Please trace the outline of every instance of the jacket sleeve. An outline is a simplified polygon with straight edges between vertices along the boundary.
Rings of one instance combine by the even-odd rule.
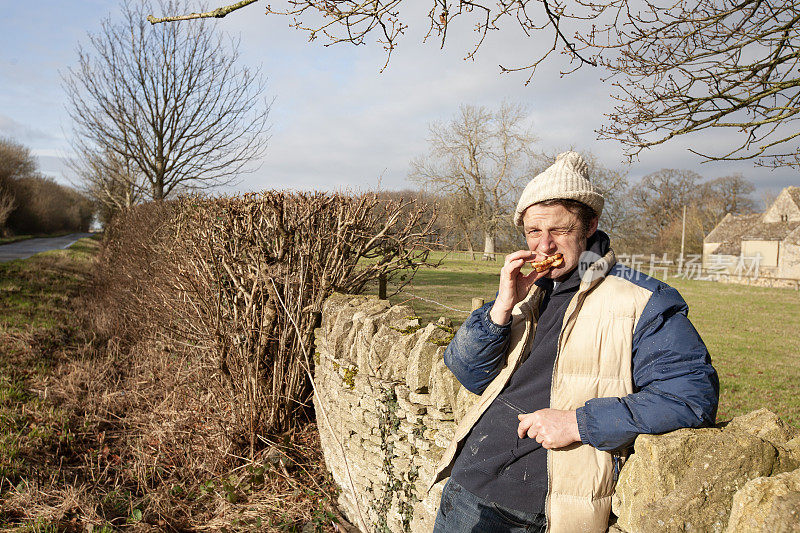
[[[630,446],[638,434],[659,434],[686,427],[697,427],[713,424],[715,420],[719,394],[719,381],[708,352],[701,338],[687,317],[688,307],[677,291],[661,283],[652,294],[634,331],[632,355],[635,392],[622,398],[611,397],[592,399],[576,411],[581,441],[602,450],[612,450]]]
[[[503,366],[511,328],[510,323],[500,326],[494,323],[488,315],[494,302],[490,302],[473,312],[458,330],[444,352],[444,361],[447,366],[466,389],[476,394],[480,394],[497,375]]]

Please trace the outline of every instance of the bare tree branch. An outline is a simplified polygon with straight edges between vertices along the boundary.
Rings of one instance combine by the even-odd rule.
[[[800,2],[780,0],[602,0],[429,0],[427,37],[438,37],[443,48],[450,28],[461,21],[474,29],[476,43],[465,57],[473,58],[491,33],[515,24],[527,37],[548,36],[546,46],[509,50],[509,64],[499,64],[501,73],[529,71],[528,84],[539,66],[555,54],[565,54],[570,65],[561,72],[568,75],[585,65],[596,65],[606,79],[613,80],[612,91],[617,103],[608,113],[608,123],[597,131],[600,137],[621,142],[630,158],[635,158],[641,151],[678,137],[714,128],[738,132],[738,139],[730,146],[721,146],[718,153],[699,153],[708,160],[755,160],[758,165],[800,167],[800,149],[796,126],[800,112]],[[401,0],[288,0],[284,10],[267,9],[267,13],[277,13],[290,17],[291,26],[308,32],[310,41],[322,36],[332,44],[346,42],[361,46],[370,33],[378,32],[377,41],[387,50],[387,61],[407,27],[410,2]]]
[[[185,15],[173,16],[169,16],[161,18],[157,18],[151,14],[147,16],[147,20],[152,24],[156,24],[166,22],[171,22],[204,18],[223,18],[230,13],[254,3],[259,0],[243,0],[231,5],[218,8],[209,12],[197,13],[193,13]]]

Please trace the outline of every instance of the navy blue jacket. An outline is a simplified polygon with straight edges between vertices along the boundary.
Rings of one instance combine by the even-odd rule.
[[[601,450],[615,450],[630,446],[638,434],[658,434],[685,427],[697,427],[714,424],[719,394],[719,381],[704,343],[687,317],[688,307],[678,291],[664,283],[617,263],[609,272],[608,276],[621,276],[652,292],[633,334],[632,359],[635,392],[622,398],[598,398],[587,401],[584,406],[577,409],[577,420],[582,441]],[[502,369],[505,360],[510,328],[494,324],[489,317],[490,302],[470,315],[458,331],[444,353],[445,363],[466,389],[479,395]]]

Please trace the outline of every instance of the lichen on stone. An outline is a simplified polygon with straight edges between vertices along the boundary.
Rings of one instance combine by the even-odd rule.
[[[405,328],[400,328],[393,326],[387,326],[391,329],[400,333],[404,335],[409,335],[414,333],[424,326],[417,324],[415,325],[411,325]]]
[[[351,366],[344,369],[344,374],[342,379],[345,384],[352,391],[355,387],[355,378],[358,374],[358,368],[355,366]]]

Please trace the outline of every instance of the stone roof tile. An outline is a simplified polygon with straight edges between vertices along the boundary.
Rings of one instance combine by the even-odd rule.
[[[753,226],[759,223],[762,216],[761,214],[733,215],[729,214],[705,237],[704,242],[709,243],[713,243],[717,242],[722,243],[739,241],[745,232],[746,232]]]

